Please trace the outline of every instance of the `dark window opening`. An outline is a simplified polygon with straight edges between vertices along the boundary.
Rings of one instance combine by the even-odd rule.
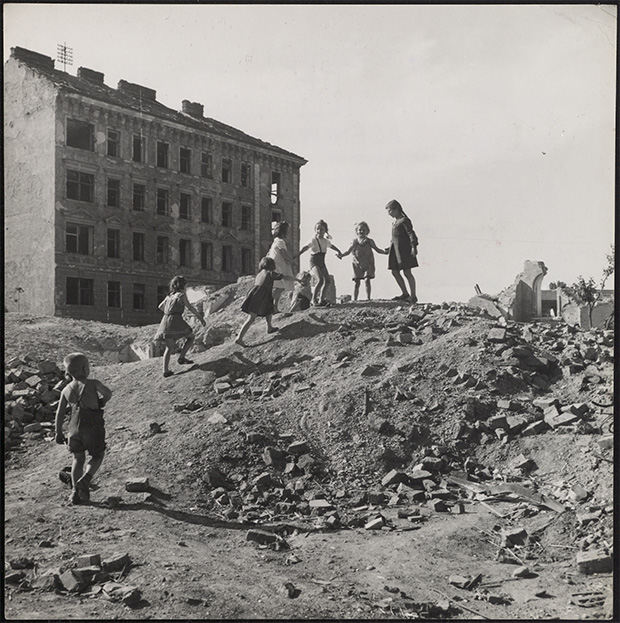
[[[133,310],[146,310],[145,289],[145,284],[137,283],[133,283]]]
[[[180,147],[180,172],[182,173],[191,174],[191,150],[186,148]]]
[[[107,229],[107,257],[112,258],[120,258],[120,230],[116,229]]]
[[[251,229],[252,219],[252,213],[251,206],[245,205],[241,205],[241,230],[246,230],[246,231]]]
[[[74,277],[66,277],[66,305],[75,305],[94,306],[94,280]]]
[[[227,227],[232,227],[233,223],[233,204],[230,202],[222,202],[222,211],[221,215],[222,219],[222,226]]]
[[[68,146],[86,150],[93,151],[94,147],[94,126],[90,123],[67,118],[66,133],[66,145]]]
[[[138,134],[133,135],[132,145],[133,149],[132,154],[132,160],[140,163],[144,162],[144,138]]]
[[[271,204],[276,203],[280,195],[281,177],[281,173],[273,171],[271,178],[271,189],[270,193],[271,199]]]
[[[94,199],[94,175],[81,172],[68,170],[67,172],[66,187],[67,198],[70,199],[92,203]]]
[[[169,193],[168,189],[158,188],[157,191],[157,214],[167,216],[169,213]]]
[[[115,130],[108,129],[107,134],[107,155],[113,157],[120,157],[120,132]]]
[[[233,268],[233,250],[232,246],[228,245],[222,245],[222,271],[227,272],[232,272]]]
[[[113,207],[120,207],[120,199],[121,181],[117,179],[107,179],[107,195],[106,202],[108,206]]]
[[[133,232],[133,261],[145,261],[145,234],[140,232]]]
[[[157,141],[157,148],[156,159],[157,167],[164,168],[169,168],[169,145],[166,143]]]
[[[156,243],[156,263],[162,265],[169,264],[169,238],[165,236],[157,236]]]
[[[241,252],[242,274],[244,275],[253,274],[252,257],[252,253],[251,249],[243,248]]]
[[[209,242],[202,242],[201,245],[201,270],[213,270],[213,244]]]
[[[111,308],[121,308],[121,283],[117,281],[108,281],[107,288],[107,306]]]
[[[180,193],[180,198],[179,217],[180,219],[189,220],[191,217],[191,195],[184,193]]]
[[[232,183],[232,160],[228,159],[222,159],[222,183]]]
[[[189,267],[191,264],[191,241],[187,239],[180,239],[179,249],[180,255],[180,260],[179,264],[183,267]]]
[[[72,223],[66,223],[66,252],[71,253],[75,253],[84,255],[88,255],[92,254],[92,248],[93,228],[90,226],[80,225]]]
[[[272,216],[271,221],[274,222],[279,222],[282,220],[282,216],[281,212],[273,210],[272,211]]]
[[[213,202],[212,198],[208,197],[202,197],[201,200],[201,221],[204,223],[213,223]]]
[[[159,285],[157,286],[156,295],[156,299],[157,297],[156,304],[158,305],[165,299],[168,294],[169,288],[167,285]]]
[[[213,159],[212,155],[207,152],[202,152],[201,157],[201,177],[208,178],[213,178]]]
[[[251,169],[250,165],[246,163],[242,163],[240,172],[241,174],[241,186],[247,188],[251,187]]]
[[[132,206],[134,211],[144,211],[146,204],[146,186],[142,184],[133,184],[133,197]]]

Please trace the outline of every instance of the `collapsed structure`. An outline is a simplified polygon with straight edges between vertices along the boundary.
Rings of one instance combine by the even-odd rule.
[[[155,90],[120,79],[117,90],[104,84],[104,74],[81,66],[76,77],[55,68],[53,58],[15,46],[5,68],[5,310],[18,311],[134,325],[155,324],[160,318],[157,306],[167,292],[167,284],[173,275],[183,273],[190,283],[219,287],[236,281],[240,275],[252,274],[271,243],[270,222],[284,220],[290,222],[292,251],[299,249],[300,197],[300,170],[306,159],[203,115],[203,105],[183,99],[181,112],[158,103]]]

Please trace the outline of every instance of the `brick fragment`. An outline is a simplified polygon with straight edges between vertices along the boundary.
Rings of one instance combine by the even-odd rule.
[[[122,571],[126,567],[131,564],[131,559],[128,553],[116,553],[102,561],[101,566],[103,571],[110,572]]]

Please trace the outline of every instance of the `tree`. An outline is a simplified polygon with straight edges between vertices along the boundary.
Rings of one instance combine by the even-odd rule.
[[[593,326],[592,319],[592,313],[595,306],[602,296],[606,281],[614,273],[615,267],[615,246],[611,244],[611,252],[606,255],[607,264],[603,271],[601,279],[600,286],[597,287],[596,283],[591,276],[587,281],[580,275],[571,288],[575,297],[580,302],[587,305],[589,322],[591,328]]]

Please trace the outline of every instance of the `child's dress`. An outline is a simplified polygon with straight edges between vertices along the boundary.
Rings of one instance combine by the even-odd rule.
[[[155,340],[164,339],[171,339],[175,340],[183,338],[189,337],[193,334],[193,330],[183,317],[183,313],[185,306],[183,300],[184,292],[175,292],[168,295],[164,300],[160,306],[164,314],[155,336]]]
[[[282,275],[273,271],[262,270],[256,276],[255,283],[244,300],[241,306],[242,311],[255,314],[258,316],[267,316],[274,314],[273,293],[273,281],[282,279]]]
[[[282,282],[277,287],[285,290],[286,291],[293,291],[294,277],[291,264],[286,262],[283,255],[283,252],[288,253],[287,242],[283,239],[276,236],[266,256],[273,259],[276,265],[275,272],[282,274]]]
[[[418,239],[411,222],[408,217],[404,216],[395,220],[392,226],[392,239],[389,251],[388,264],[388,270],[403,270],[419,266],[416,256],[412,254],[412,247],[417,247],[418,243]]]
[[[353,275],[353,281],[357,281],[363,279],[375,279],[375,264],[373,248],[374,242],[369,238],[365,238],[362,242],[357,238],[353,240],[351,247]]]
[[[72,403],[68,434],[68,447],[71,452],[83,452],[88,451],[93,457],[106,450],[103,410],[99,406],[99,401],[96,389],[92,380],[86,380],[76,403]],[[82,403],[94,404],[96,400],[97,408],[86,406]]]

